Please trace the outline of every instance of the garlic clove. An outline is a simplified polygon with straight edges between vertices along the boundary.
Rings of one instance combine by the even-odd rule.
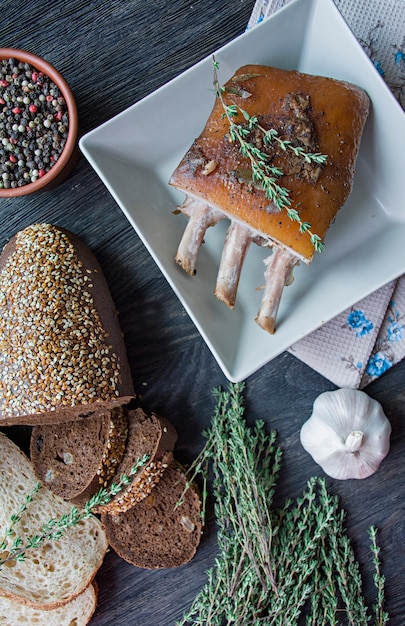
[[[344,388],[321,394],[314,402],[312,416],[301,426],[300,439],[304,448],[329,476],[337,479],[364,478],[374,473],[388,453],[390,446],[391,425],[384,413],[381,405],[362,391]]]
[[[335,453],[333,457],[329,457],[324,463],[318,463],[323,470],[327,474],[332,478],[339,480],[345,480],[353,478],[364,478],[368,473],[367,468],[362,465],[352,454],[348,454],[346,450],[342,450]]]

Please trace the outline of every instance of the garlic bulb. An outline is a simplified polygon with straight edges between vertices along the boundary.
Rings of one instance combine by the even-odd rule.
[[[345,388],[334,391],[322,393],[314,402],[312,415],[302,426],[300,434],[301,443],[305,449],[329,476],[337,479],[366,478],[375,472],[389,451],[390,444],[391,424],[385,415],[379,402],[371,398],[364,392],[354,389]]]

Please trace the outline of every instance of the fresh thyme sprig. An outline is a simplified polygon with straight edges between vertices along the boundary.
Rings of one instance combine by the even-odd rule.
[[[82,521],[92,516],[95,510],[109,503],[113,497],[122,491],[130,483],[132,478],[149,460],[149,455],[144,455],[131,468],[128,474],[121,475],[117,481],[112,483],[106,488],[102,488],[85,503],[82,509],[73,506],[68,514],[63,515],[59,518],[52,518],[42,526],[38,533],[31,536],[24,541],[20,536],[16,536],[11,545],[9,545],[9,538],[15,534],[15,527],[28,507],[43,486],[40,482],[36,484],[31,494],[27,495],[18,512],[10,517],[10,524],[5,533],[5,537],[0,546],[0,569],[6,564],[13,561],[21,562],[25,560],[27,550],[39,548],[46,542],[59,539],[71,528],[76,526]]]
[[[281,450],[276,444],[276,432],[266,433],[264,423],[260,420],[249,428],[245,422],[242,394],[244,383],[229,385],[229,391],[214,390],[217,403],[210,427],[205,433],[206,445],[190,469],[193,479],[199,471],[207,472],[207,462],[212,469],[215,518],[218,529],[218,551],[213,567],[207,572],[207,581],[196,597],[192,605],[177,625],[196,624],[208,626],[286,626],[299,626],[305,614],[305,626],[338,626],[345,613],[349,626],[369,626],[371,615],[363,596],[360,569],[344,525],[345,513],[340,507],[338,498],[327,491],[326,480],[314,477],[309,480],[301,498],[289,500],[279,509],[273,508],[273,498],[280,468]],[[374,608],[375,626],[385,626],[388,616],[384,609],[384,579],[380,571],[379,552],[375,537],[375,530],[371,530],[377,597]]]
[[[227,105],[223,96],[225,89],[219,82],[218,73],[219,63],[213,58],[214,88],[224,110],[223,116],[227,118],[229,125],[229,136],[232,142],[238,142],[241,155],[250,160],[252,180],[260,184],[267,198],[271,202],[280,210],[286,210],[288,216],[292,221],[297,222],[301,233],[307,233],[316,252],[321,252],[324,248],[324,244],[319,236],[311,231],[312,227],[309,222],[302,221],[298,210],[292,207],[290,191],[277,183],[278,179],[283,175],[283,171],[278,167],[270,165],[268,154],[249,141],[248,138],[254,128],[261,132],[264,145],[269,147],[275,140],[283,151],[291,151],[297,156],[302,158],[308,163],[325,164],[328,156],[318,153],[308,153],[301,147],[295,147],[290,141],[281,139],[275,129],[265,129],[259,123],[257,116],[250,116],[245,110],[235,103]],[[241,113],[247,125],[236,123],[235,118]]]
[[[377,530],[374,526],[369,529],[369,535],[371,542],[371,547],[373,558],[375,571],[374,576],[374,583],[377,590],[377,599],[374,606],[375,626],[383,626],[389,622],[389,614],[384,610],[385,596],[385,578],[381,571],[380,552],[380,548],[377,544],[376,535],[377,537]]]

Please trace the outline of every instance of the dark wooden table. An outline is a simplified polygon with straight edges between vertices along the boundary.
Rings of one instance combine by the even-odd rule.
[[[180,432],[176,455],[183,462],[191,461],[203,445],[201,430],[209,424],[214,405],[212,388],[227,385],[226,379],[173,292],[103,184],[82,155],[71,177],[57,189],[35,197],[5,200],[0,203],[0,246],[20,229],[36,221],[49,221],[73,230],[87,242],[101,262],[120,314],[137,393],[141,394],[144,405],[167,416]],[[0,38],[1,46],[22,47],[45,57],[61,71],[73,89],[78,105],[83,134],[131,105],[244,31],[254,4],[253,0],[215,2],[174,0],[78,0],[45,2],[38,0],[1,0]],[[364,481],[328,482],[348,513],[347,525],[363,570],[367,594],[372,589],[371,568],[367,530],[372,523],[380,529],[381,555],[387,582],[387,607],[391,614],[390,626],[405,624],[405,518],[404,514],[405,386],[405,360],[367,388],[368,394],[380,401],[393,426],[391,452],[376,475]],[[194,561],[178,570],[146,571],[132,567],[110,551],[97,577],[100,590],[98,607],[91,624],[95,626],[167,626],[179,619],[205,580],[205,572],[214,560],[216,540],[214,524],[209,523]],[[246,380],[247,421],[263,418],[278,432],[284,456],[278,496],[299,496],[309,476],[322,473],[299,445],[299,429],[312,410],[313,400],[323,391],[334,389],[334,385],[286,352]]]

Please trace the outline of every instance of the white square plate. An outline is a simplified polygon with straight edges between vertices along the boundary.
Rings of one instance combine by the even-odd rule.
[[[225,82],[240,66],[250,63],[264,64],[342,79],[358,84],[368,92],[372,102],[372,110],[366,125],[358,161],[353,192],[328,233],[325,251],[318,255],[310,266],[302,265],[295,270],[295,282],[285,289],[280,307],[276,332],[272,337],[258,327],[254,320],[260,304],[265,252],[257,246],[250,247],[241,278],[236,308],[233,312],[217,300],[213,294],[226,225],[221,223],[209,230],[198,260],[196,277],[190,278],[175,264],[174,258],[187,218],[172,213],[185,196],[168,186],[170,175],[194,139],[201,131],[213,105],[212,74],[212,58],[207,58],[141,101],[87,134],[80,141],[81,150],[106,186],[144,243],[197,327],[227,378],[235,382],[246,378],[291,345],[376,289],[405,272],[405,182],[403,152],[405,141],[405,117],[399,105],[341,17],[332,0],[293,0],[287,6],[216,52],[221,82]]]

